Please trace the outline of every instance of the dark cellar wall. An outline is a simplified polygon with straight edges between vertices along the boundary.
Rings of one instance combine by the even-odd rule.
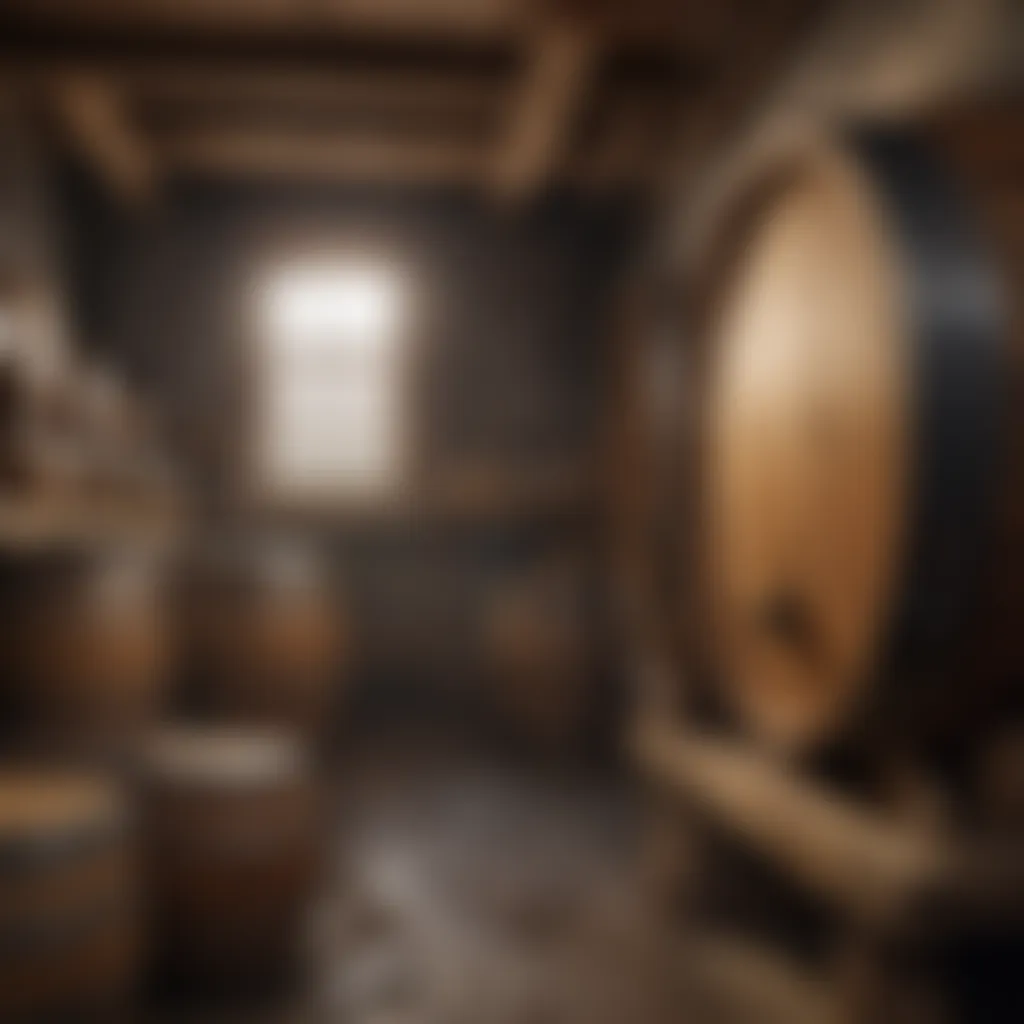
[[[213,492],[227,488],[243,449],[247,285],[254,271],[305,245],[375,242],[409,268],[418,291],[427,299],[426,368],[421,380],[414,445],[429,453],[433,467],[469,460],[496,469],[520,469],[539,457],[571,459],[593,453],[606,314],[613,298],[613,281],[639,223],[638,213],[552,197],[523,215],[455,196],[420,198],[308,190],[197,187],[178,191],[150,212],[117,214],[82,180],[69,175],[63,191],[71,225],[68,264],[79,334],[91,349],[120,366],[164,411],[189,469]],[[377,676],[435,678],[450,689],[473,663],[472,647],[489,595],[525,571],[572,551],[593,554],[593,510],[582,515],[460,523],[327,524],[343,590],[349,596],[364,676]]]
[[[214,480],[227,480],[241,455],[246,346],[252,276],[284,254],[306,248],[368,244],[408,268],[424,309],[424,374],[419,387],[415,443],[445,463],[470,455],[491,462],[529,460],[533,453],[577,452],[590,436],[600,355],[600,330],[609,299],[609,283],[637,219],[628,209],[602,209],[555,196],[522,216],[498,209],[493,204],[440,194],[430,198],[310,189],[215,187],[180,189],[150,212],[116,213],[84,181],[69,175],[65,193],[72,226],[69,264],[75,310],[86,344],[117,362],[164,407],[190,463]]]

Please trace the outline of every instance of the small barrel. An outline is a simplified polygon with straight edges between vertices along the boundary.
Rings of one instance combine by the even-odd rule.
[[[576,572],[557,565],[530,573],[496,590],[489,603],[484,624],[484,660],[490,681],[493,706],[512,730],[543,747],[557,749],[575,746],[585,735],[589,714],[593,709],[597,674],[592,609],[582,577]]]
[[[163,975],[200,988],[241,992],[287,981],[293,975],[301,946],[302,930],[321,864],[321,818],[318,793],[301,745],[287,735],[267,732],[235,732],[213,729],[163,731],[151,738],[143,759],[147,875],[154,916],[154,940]]]
[[[0,776],[0,1021],[122,1019],[140,968],[140,924],[137,902],[136,865],[124,806],[115,790],[96,778],[6,772]]]
[[[29,731],[80,733],[105,737],[128,737],[152,718],[160,704],[170,666],[171,648],[159,561],[152,553],[122,548],[70,548],[10,554],[0,560],[0,607],[6,639],[0,654],[0,695],[12,723]]]
[[[342,609],[315,554],[303,546],[282,542],[233,543],[203,551],[190,567],[182,605],[188,673],[192,700],[200,712],[218,720],[293,727],[309,733],[323,729],[337,705],[344,667],[345,640]]]

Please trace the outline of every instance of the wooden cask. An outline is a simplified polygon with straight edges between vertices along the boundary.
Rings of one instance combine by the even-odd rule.
[[[62,775],[6,771],[0,777],[0,1021],[122,1020],[140,967],[140,926],[135,859],[125,810],[115,790],[95,779]]]
[[[193,701],[200,711],[216,719],[289,726],[312,732],[325,728],[339,700],[346,649],[343,610],[313,552],[292,543],[232,544],[201,554],[190,568],[182,606],[187,662]]]
[[[0,561],[0,611],[4,641],[0,654],[0,694],[13,726],[31,731],[76,732],[116,738],[128,736],[153,718],[160,705],[170,665],[171,647],[159,560],[147,552],[120,548],[69,547],[41,552],[8,553]]]
[[[313,895],[321,859],[321,833],[324,827],[317,789],[302,747],[287,735],[267,732],[236,732],[212,729],[177,729],[153,736],[143,761],[147,878],[154,916],[154,942],[165,974],[202,987],[244,990],[287,979],[297,964],[304,921]]]
[[[1018,106],[956,114],[911,132],[895,128],[813,131],[779,146],[737,192],[702,268],[693,366],[699,377],[699,457],[692,468],[700,554],[691,582],[706,618],[703,655],[725,704],[753,733],[784,749],[809,749],[864,728],[893,737],[961,735],[974,717],[1019,703],[1013,688],[1024,667],[1024,335],[1024,186],[1019,144],[1024,114]]]

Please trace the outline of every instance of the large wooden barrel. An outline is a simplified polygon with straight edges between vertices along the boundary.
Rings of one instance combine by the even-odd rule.
[[[343,610],[315,553],[295,543],[275,542],[231,542],[202,551],[191,566],[185,586],[182,613],[185,629],[186,658],[193,702],[204,714],[221,719],[293,726],[308,731],[323,729],[340,695],[347,641]]]
[[[165,975],[202,987],[243,989],[286,980],[296,965],[303,925],[318,874],[324,825],[317,790],[301,746],[283,733],[177,729],[153,736],[144,759],[144,778],[147,875],[154,916],[154,941]]]
[[[9,1021],[122,1019],[139,967],[139,924],[134,856],[125,811],[116,792],[100,780],[78,777],[7,772],[0,776],[0,1020]]]
[[[956,732],[982,705],[1015,700],[1012,687],[1024,668],[1024,298],[1024,193],[1019,146],[1024,116],[1017,108],[957,115],[912,133],[901,129],[811,131],[778,146],[735,195],[704,264],[694,366],[701,372],[700,453],[692,481],[698,497],[701,560],[692,578],[707,616],[706,660],[728,707],[754,732],[780,747],[806,749],[870,724],[873,733]]]
[[[58,549],[9,553],[0,560],[0,617],[4,642],[0,648],[0,694],[12,726],[33,731],[77,731],[108,737],[125,736],[151,719],[158,709],[170,665],[171,651],[159,558],[150,552],[122,547],[68,547]]]

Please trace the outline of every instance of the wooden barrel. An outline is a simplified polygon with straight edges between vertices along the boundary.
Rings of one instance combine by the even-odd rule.
[[[595,704],[598,676],[592,595],[588,594],[581,572],[567,566],[553,565],[524,573],[522,577],[495,588],[486,609],[484,629],[484,659],[495,710],[513,731],[545,748],[561,749],[578,743],[583,737]]]
[[[0,1019],[7,1021],[122,1019],[139,967],[139,927],[134,856],[125,811],[115,791],[97,779],[6,772],[0,776]]]
[[[342,680],[345,643],[343,612],[314,553],[303,546],[281,542],[231,543],[201,551],[190,568],[182,610],[186,639],[186,655],[193,702],[202,713],[218,719],[296,727],[308,732],[325,728],[336,705]]]
[[[779,146],[736,194],[703,269],[696,360],[701,372],[700,453],[692,479],[700,504],[701,565],[692,578],[707,616],[707,658],[726,703],[753,732],[782,747],[807,749],[861,726],[907,736],[907,730],[955,733],[982,705],[1014,700],[1012,685],[1024,668],[1024,548],[1024,222],[1019,140],[1024,119],[1019,107],[952,116],[913,133],[898,128],[813,132]]]
[[[144,759],[147,876],[154,915],[154,943],[166,974],[203,987],[246,989],[286,979],[293,969],[320,862],[322,821],[317,791],[301,746],[283,733],[182,730],[166,731],[152,738]]]
[[[5,555],[0,562],[0,611],[5,639],[0,654],[0,693],[13,725],[46,731],[78,730],[99,735],[127,735],[153,717],[161,700],[171,655],[159,560],[149,552],[124,548],[68,548]]]

